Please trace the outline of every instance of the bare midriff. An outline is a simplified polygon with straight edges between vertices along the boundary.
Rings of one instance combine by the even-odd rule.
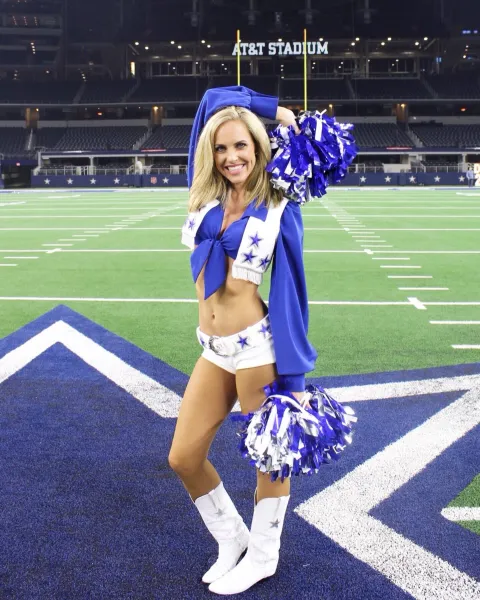
[[[199,302],[199,326],[201,331],[207,335],[226,336],[232,335],[261,320],[267,314],[268,310],[259,293],[257,285],[246,280],[232,278],[232,267],[234,260],[226,255],[225,259],[228,263],[228,273],[225,281],[219,289],[207,299],[204,299],[204,270],[203,268],[196,282],[196,291]]]

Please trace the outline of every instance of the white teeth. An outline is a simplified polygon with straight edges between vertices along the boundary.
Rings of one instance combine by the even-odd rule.
[[[243,167],[245,165],[237,165],[239,166],[231,167],[226,167],[226,169],[233,173],[239,172]]]

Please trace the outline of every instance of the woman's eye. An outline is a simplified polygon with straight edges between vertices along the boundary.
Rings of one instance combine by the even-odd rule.
[[[240,147],[245,147],[246,145],[245,143],[241,142],[242,143],[238,143],[237,146]]]

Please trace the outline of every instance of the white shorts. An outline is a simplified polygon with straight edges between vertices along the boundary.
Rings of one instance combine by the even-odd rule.
[[[240,332],[229,336],[222,337],[205,335],[198,326],[196,331],[198,340],[204,349],[202,355],[206,359],[234,375],[237,370],[261,366],[275,363],[276,361],[268,314],[262,320]]]

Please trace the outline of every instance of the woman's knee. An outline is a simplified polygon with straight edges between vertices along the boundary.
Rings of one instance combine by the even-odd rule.
[[[204,459],[199,460],[199,458],[183,452],[171,449],[168,458],[168,462],[173,471],[181,477],[186,477],[194,475],[201,467],[204,461]]]

